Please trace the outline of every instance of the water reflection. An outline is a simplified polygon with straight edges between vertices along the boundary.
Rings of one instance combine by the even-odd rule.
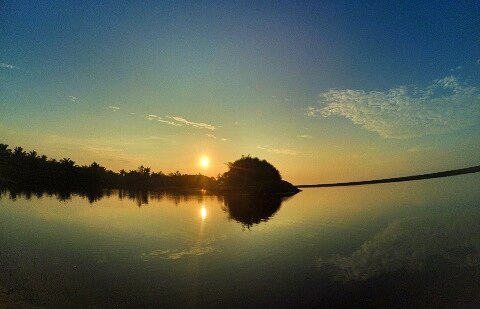
[[[207,210],[205,206],[206,205],[202,205],[201,209],[200,210],[200,215],[203,221],[204,220],[205,220],[207,216]]]
[[[54,197],[60,201],[68,201],[77,196],[85,198],[91,205],[105,198],[117,197],[121,200],[127,199],[135,201],[136,205],[139,207],[147,205],[152,201],[160,201],[165,200],[173,201],[175,205],[191,200],[195,200],[202,202],[205,196],[214,197],[215,195],[205,190],[179,190],[157,191],[126,190],[122,189],[84,190],[67,190],[63,191],[55,190],[47,190],[31,188],[4,188],[0,187],[0,198],[7,198],[14,200],[21,198],[29,200],[33,197],[40,199],[44,197]],[[219,195],[217,198],[221,201],[222,199]]]
[[[448,211],[438,214],[404,218],[394,221],[371,239],[365,242],[350,255],[344,256],[338,255],[318,259],[318,266],[333,274],[335,279],[342,282],[355,281],[362,281],[388,274],[400,272],[420,272],[424,271],[435,272],[439,269],[476,267],[480,266],[480,210],[474,208],[463,210]]]
[[[224,198],[224,210],[228,213],[230,218],[240,223],[245,227],[249,228],[256,224],[268,221],[279,210],[281,205],[284,200],[288,199],[288,197],[274,196],[262,196],[240,195],[226,195]]]
[[[127,199],[134,201],[137,206],[141,207],[149,204],[149,202],[167,200],[173,202],[175,205],[192,200],[196,200],[201,204],[200,215],[203,222],[206,218],[208,213],[204,203],[206,195],[211,199],[215,199],[223,205],[222,209],[228,214],[229,218],[241,223],[243,227],[249,228],[256,224],[267,221],[277,213],[283,201],[289,198],[280,196],[256,196],[235,194],[225,195],[216,195],[211,192],[205,190],[189,191],[145,191],[131,190],[113,189],[81,191],[52,191],[38,190],[27,188],[0,188],[0,198],[9,198],[13,200],[20,198],[30,200],[33,196],[40,199],[44,196],[54,197],[61,201],[67,201],[77,196],[84,198],[91,204],[98,202],[104,198],[117,197],[121,200]]]
[[[0,202],[0,305],[3,291],[10,291],[10,296],[28,299],[32,306],[68,308],[73,307],[287,307],[479,307],[480,301],[480,203],[479,174],[459,179],[454,178],[421,182],[342,188],[308,189],[286,202],[282,197],[217,196],[207,192],[153,192],[108,190],[99,192],[39,192],[32,190],[3,191]]]

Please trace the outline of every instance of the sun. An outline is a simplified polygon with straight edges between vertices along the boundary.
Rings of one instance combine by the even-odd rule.
[[[206,168],[208,168],[210,164],[210,159],[206,156],[204,156],[200,158],[200,162],[199,163],[201,167],[205,169]]]

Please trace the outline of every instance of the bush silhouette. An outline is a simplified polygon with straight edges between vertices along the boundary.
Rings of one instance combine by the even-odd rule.
[[[279,193],[283,194],[288,193],[295,193],[299,191],[296,187],[285,181],[283,181],[279,172],[273,165],[256,157],[242,156],[241,158],[233,162],[228,163],[229,170],[219,177],[218,182],[226,191],[236,191],[257,194]]]
[[[225,172],[221,178],[222,183],[227,186],[248,186],[254,183],[274,181],[281,181],[281,176],[278,170],[272,165],[266,161],[258,158],[253,158],[249,156],[242,156],[242,158],[235,161],[228,163],[229,171]]]

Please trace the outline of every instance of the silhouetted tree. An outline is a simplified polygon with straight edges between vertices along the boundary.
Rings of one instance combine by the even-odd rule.
[[[272,165],[266,161],[255,157],[253,158],[249,156],[242,156],[241,159],[227,163],[229,170],[220,177],[222,184],[229,186],[249,186],[255,183],[273,181],[281,181],[281,176],[278,170]]]

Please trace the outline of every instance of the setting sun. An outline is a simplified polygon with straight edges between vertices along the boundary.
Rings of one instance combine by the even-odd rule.
[[[200,166],[203,168],[208,168],[210,164],[210,160],[207,156],[203,156],[202,158],[201,156],[200,162]]]

